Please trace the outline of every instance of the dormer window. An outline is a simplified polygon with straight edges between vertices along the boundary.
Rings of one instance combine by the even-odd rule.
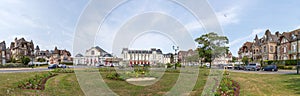
[[[292,36],[292,39],[296,39],[296,37],[294,33]]]

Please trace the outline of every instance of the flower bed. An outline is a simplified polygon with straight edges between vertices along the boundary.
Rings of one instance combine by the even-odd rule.
[[[222,79],[215,95],[216,96],[239,96],[240,90],[240,88],[239,83],[233,80],[228,76],[230,74],[226,72],[225,73],[223,79]]]
[[[49,78],[56,76],[58,74],[54,74],[50,72],[46,73],[40,75],[36,75],[32,78],[27,79],[22,81],[20,81],[17,83],[17,87],[23,89],[39,90],[44,90],[45,88],[45,84]]]

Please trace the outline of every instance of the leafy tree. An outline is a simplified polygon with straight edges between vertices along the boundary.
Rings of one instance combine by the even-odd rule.
[[[230,43],[229,42],[228,38],[225,36],[220,36],[216,33],[212,32],[211,33],[205,34],[201,36],[200,37],[195,39],[196,43],[197,41],[199,45],[198,50],[199,57],[201,58],[201,61],[208,62],[210,63],[210,66],[209,66],[211,69],[211,64],[214,59],[219,57],[223,55],[228,53],[229,49],[229,47],[226,47],[226,44]]]
[[[237,57],[232,56],[234,57],[232,57],[232,62],[236,62],[237,61]]]
[[[21,63],[25,65],[29,65],[27,64],[31,61],[29,57],[25,56],[24,55],[21,59]]]
[[[242,63],[243,61],[245,65],[246,63],[246,66],[249,62],[249,58],[245,56],[242,58]]]
[[[16,59],[12,57],[10,61],[12,63],[16,63],[18,61]]]

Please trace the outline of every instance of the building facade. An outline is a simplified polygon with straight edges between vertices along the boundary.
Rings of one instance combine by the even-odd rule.
[[[65,50],[60,50],[56,47],[55,46],[54,50],[52,50],[50,54],[51,54],[49,61],[50,64],[58,64],[62,62],[72,62],[73,61],[71,55],[71,53],[69,51]]]
[[[178,52],[178,62],[179,62],[184,65],[186,65],[192,63],[200,63],[200,61],[198,60],[192,60],[193,58],[191,58],[192,56],[197,55],[198,57],[198,52],[195,50],[190,49],[187,51],[182,51],[182,50]],[[193,57],[195,58],[197,57]]]
[[[6,45],[5,41],[4,41],[0,43],[0,60],[1,60],[0,64],[6,64]]]
[[[30,42],[25,40],[24,38],[19,39],[15,38],[14,42],[11,42],[10,49],[11,58],[13,58],[17,60],[19,60],[22,56],[26,56],[31,57],[34,55],[34,45],[32,39]]]
[[[299,33],[300,35],[300,29],[299,29],[288,32],[283,32],[282,34],[278,32],[275,32],[275,34],[272,34],[270,30],[266,30],[264,36],[260,38],[256,35],[253,42],[248,42],[244,43],[242,47],[240,48],[238,52],[239,56],[239,59],[243,58],[245,56],[254,61],[257,62],[269,60],[286,60],[297,59],[297,53],[298,55],[300,51],[299,49],[300,43],[299,39],[300,39]]]
[[[98,46],[94,47],[93,47],[87,50],[86,49],[85,55],[79,54],[77,54],[74,58],[73,62],[74,64],[78,64],[90,66],[95,66],[102,65],[109,66],[113,65],[115,66],[119,65],[120,60],[121,62],[120,58],[118,58],[110,54]]]
[[[169,54],[163,54],[163,63],[162,61],[163,64],[172,63],[172,57],[175,55],[171,53],[167,53]]]
[[[144,64],[157,65],[159,63],[164,63],[163,60],[163,56],[164,58],[162,51],[160,49],[152,48],[149,50],[130,50],[127,48],[123,48],[122,53],[121,53],[123,57],[123,59],[125,62],[129,62],[129,66],[132,66],[134,64]]]
[[[49,50],[40,50],[39,46],[36,46],[35,51],[35,58],[36,62],[39,58],[45,59],[47,63],[48,62],[50,61],[51,54],[52,55]]]

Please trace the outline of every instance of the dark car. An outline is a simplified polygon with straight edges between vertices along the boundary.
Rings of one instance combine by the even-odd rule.
[[[54,69],[59,68],[58,64],[51,64],[53,65],[49,65],[48,68],[49,69]]]
[[[234,68],[236,70],[244,70],[244,66],[242,65],[235,65]]]
[[[264,67],[261,69],[264,71],[278,71],[278,69],[276,65],[269,65]]]

